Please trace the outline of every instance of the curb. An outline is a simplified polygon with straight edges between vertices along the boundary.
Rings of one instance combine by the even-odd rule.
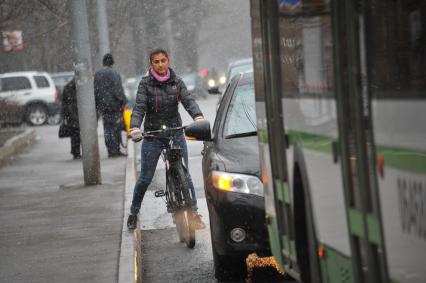
[[[133,196],[133,190],[137,175],[136,168],[136,157],[135,150],[136,144],[129,140],[128,145],[128,154],[126,166],[124,198],[122,229],[118,271],[118,283],[138,282],[137,283],[142,282],[142,265],[141,242],[141,231],[138,220],[137,228],[132,232],[129,231],[126,224]]]
[[[0,148],[0,166],[7,162],[11,156],[15,154],[34,141],[36,136],[36,130],[34,129],[26,129],[24,132],[18,135],[13,137],[5,142],[5,144],[1,147]]]

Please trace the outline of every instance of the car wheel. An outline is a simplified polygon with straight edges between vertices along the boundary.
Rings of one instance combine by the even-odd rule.
[[[32,104],[34,105],[30,105],[27,109],[27,121],[32,125],[38,126],[42,125],[46,123],[48,119],[48,115],[46,107],[40,104]]]
[[[60,114],[59,113],[48,117],[47,123],[50,125],[57,125],[61,122],[62,118]]]
[[[215,271],[215,275],[216,279],[220,282],[235,281],[242,280],[246,275],[247,271],[246,264],[244,256],[228,256],[220,255],[217,253],[213,243],[212,242],[213,254],[213,258]]]

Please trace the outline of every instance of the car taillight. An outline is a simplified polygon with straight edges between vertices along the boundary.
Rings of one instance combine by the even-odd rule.
[[[59,93],[57,90],[54,92],[54,95],[55,101],[59,101],[60,100]]]

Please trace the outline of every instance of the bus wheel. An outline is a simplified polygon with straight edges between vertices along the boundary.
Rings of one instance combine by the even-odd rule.
[[[317,256],[317,244],[314,225],[310,196],[306,186],[304,186],[303,178],[299,168],[295,165],[294,180],[294,188],[295,226],[295,234],[297,254],[297,262],[300,267],[302,280],[304,282],[321,282],[320,268]]]

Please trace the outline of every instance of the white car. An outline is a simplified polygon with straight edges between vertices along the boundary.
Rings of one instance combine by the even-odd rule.
[[[0,74],[0,97],[8,100],[13,101],[22,106],[24,110],[23,117],[24,120],[33,125],[41,125],[46,123],[49,119],[49,117],[54,117],[59,115],[61,106],[59,99],[59,94],[50,75],[45,72],[39,72],[31,71],[29,72],[17,72]]]

